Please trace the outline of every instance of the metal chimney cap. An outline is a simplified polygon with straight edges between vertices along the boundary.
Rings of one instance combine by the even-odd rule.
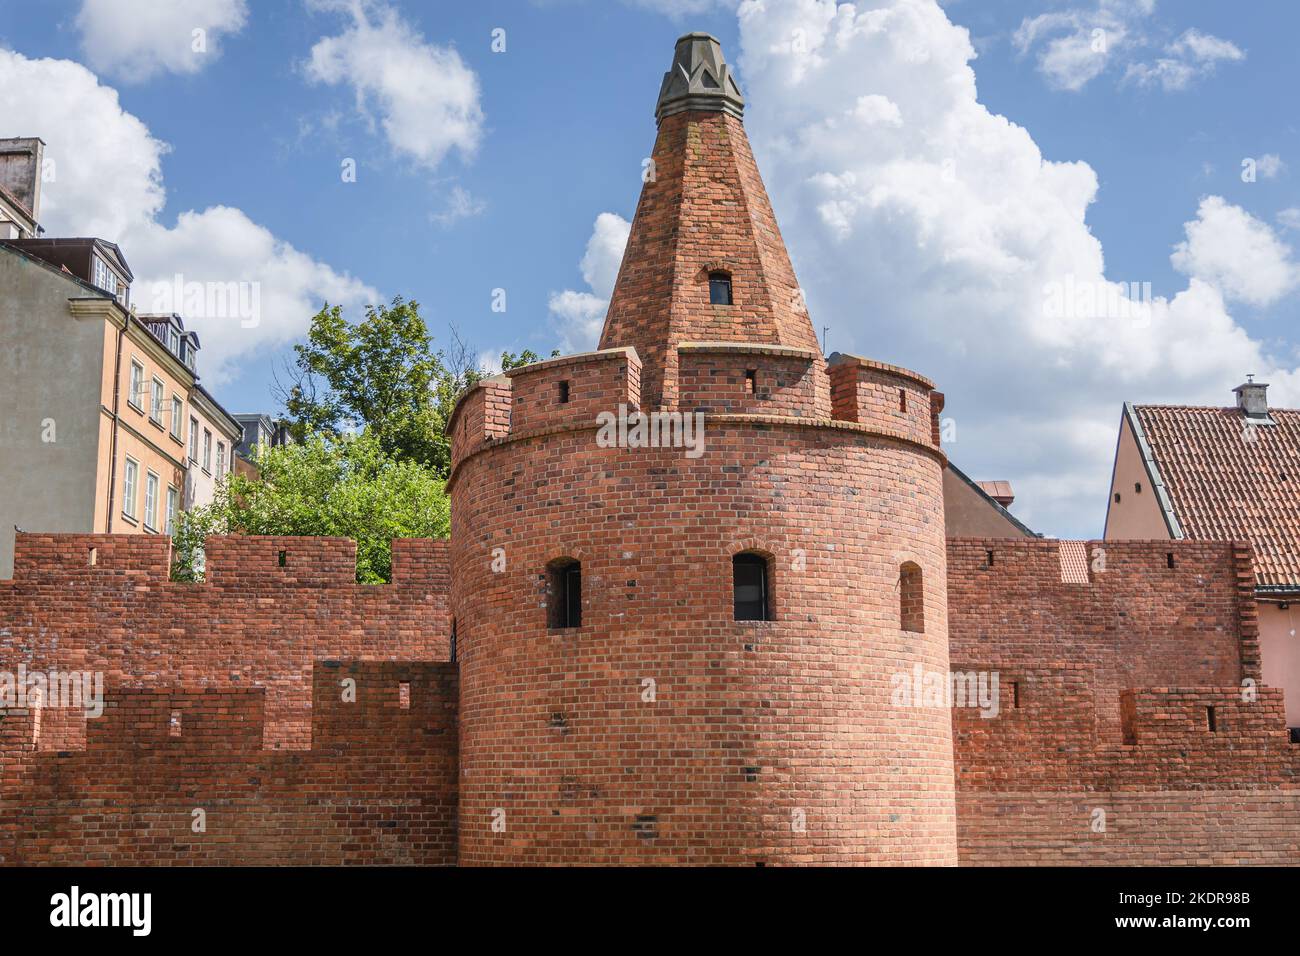
[[[656,120],[660,123],[666,116],[689,110],[726,112],[743,119],[744,98],[723,56],[719,41],[709,33],[691,32],[677,39],[672,67],[664,76],[656,108]]]

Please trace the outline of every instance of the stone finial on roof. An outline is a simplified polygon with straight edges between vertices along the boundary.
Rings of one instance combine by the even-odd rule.
[[[725,111],[739,118],[743,116],[744,98],[724,59],[719,41],[708,33],[696,33],[685,34],[676,43],[672,68],[665,74],[656,108],[656,118],[659,122],[666,116],[686,110]]]

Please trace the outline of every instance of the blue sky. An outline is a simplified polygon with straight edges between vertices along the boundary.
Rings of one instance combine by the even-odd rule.
[[[818,329],[829,325],[828,346],[916,368],[938,380],[958,432],[951,457],[975,478],[1010,478],[1021,497],[1015,509],[1035,529],[1070,537],[1099,534],[1119,409],[1124,400],[1226,404],[1247,371],[1272,377],[1275,403],[1297,402],[1295,229],[1300,226],[1294,165],[1300,158],[1291,94],[1300,84],[1292,40],[1300,15],[1293,5],[1115,0],[1045,3],[885,0],[839,9],[824,0],[750,0],[742,5],[709,0],[576,0],[414,3],[409,0],[177,0],[166,15],[144,0],[0,0],[2,135],[43,135],[58,163],[44,217],[52,235],[115,230],[140,280],[173,274],[262,283],[262,316],[256,330],[216,318],[193,320],[212,358],[205,380],[232,411],[273,410],[271,370],[324,297],[356,313],[373,294],[418,299],[441,345],[452,323],[477,352],[590,348],[654,138],[653,99],[679,33],[700,28],[718,35],[749,99],[747,126]],[[1061,280],[1147,282],[1164,303],[1150,321],[1043,314],[1044,288]],[[189,50],[194,24],[206,26],[207,51]],[[357,182],[343,182],[340,164],[356,159]],[[491,310],[496,288],[506,289],[506,312]],[[1242,182],[1244,159],[1255,160],[1254,182]],[[496,28],[505,30],[505,52],[491,49]]]

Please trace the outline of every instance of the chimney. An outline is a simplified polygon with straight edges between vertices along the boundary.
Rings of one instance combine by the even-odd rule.
[[[1005,508],[1009,508],[1016,498],[1010,482],[1002,480],[982,481],[976,482],[983,491]]]
[[[44,142],[38,138],[2,138],[0,142],[0,186],[23,206],[22,212],[27,214],[32,226],[30,231],[34,236],[40,213],[40,199]]]
[[[1255,382],[1253,374],[1247,376],[1247,382],[1238,386],[1233,390],[1237,397],[1237,406],[1244,414],[1246,419],[1261,424],[1273,424],[1268,412],[1267,395],[1268,384]]]

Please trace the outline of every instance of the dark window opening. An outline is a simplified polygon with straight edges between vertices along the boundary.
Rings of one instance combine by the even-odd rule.
[[[560,559],[548,565],[548,626],[552,628],[576,628],[581,626],[581,566],[579,561],[568,559]]]
[[[1300,744],[1300,727],[1289,727],[1290,743],[1293,744]]]
[[[906,390],[899,388],[899,399],[900,411],[906,413],[908,409],[907,396]]]
[[[733,556],[733,589],[734,621],[771,621],[768,574],[768,561],[763,555],[752,553],[743,553]]]
[[[1121,499],[1121,494],[1118,492],[1114,492],[1114,503],[1120,503]]]
[[[1020,686],[1019,681],[1011,683],[1013,708],[1019,709],[1021,705]]]
[[[457,642],[457,623],[455,618],[452,618],[451,625],[451,630],[449,642],[449,661],[456,664],[458,651]]]
[[[924,633],[924,617],[923,578],[921,567],[913,562],[906,562],[900,568],[899,584],[900,600],[900,625],[902,630],[917,633]]]
[[[281,550],[278,554],[278,567],[287,567],[287,551]]]
[[[745,392],[748,394],[754,394],[756,391],[756,370],[747,370],[745,373]]]
[[[709,274],[709,282],[710,302],[714,305],[733,305],[731,276],[726,273],[715,272]]]
[[[1171,569],[1175,568],[1175,563],[1174,554],[1170,552],[1166,554],[1167,562],[1167,567]]]
[[[570,384],[567,380],[558,382],[558,399],[560,403],[568,403],[570,400]]]
[[[1140,482],[1135,482],[1134,488],[1135,492],[1140,494],[1142,490],[1142,486]]]
[[[994,551],[991,549],[986,549],[986,567],[991,568],[994,564]]]
[[[1217,733],[1217,718],[1215,706],[1206,706],[1206,712],[1207,730],[1212,733]]]

